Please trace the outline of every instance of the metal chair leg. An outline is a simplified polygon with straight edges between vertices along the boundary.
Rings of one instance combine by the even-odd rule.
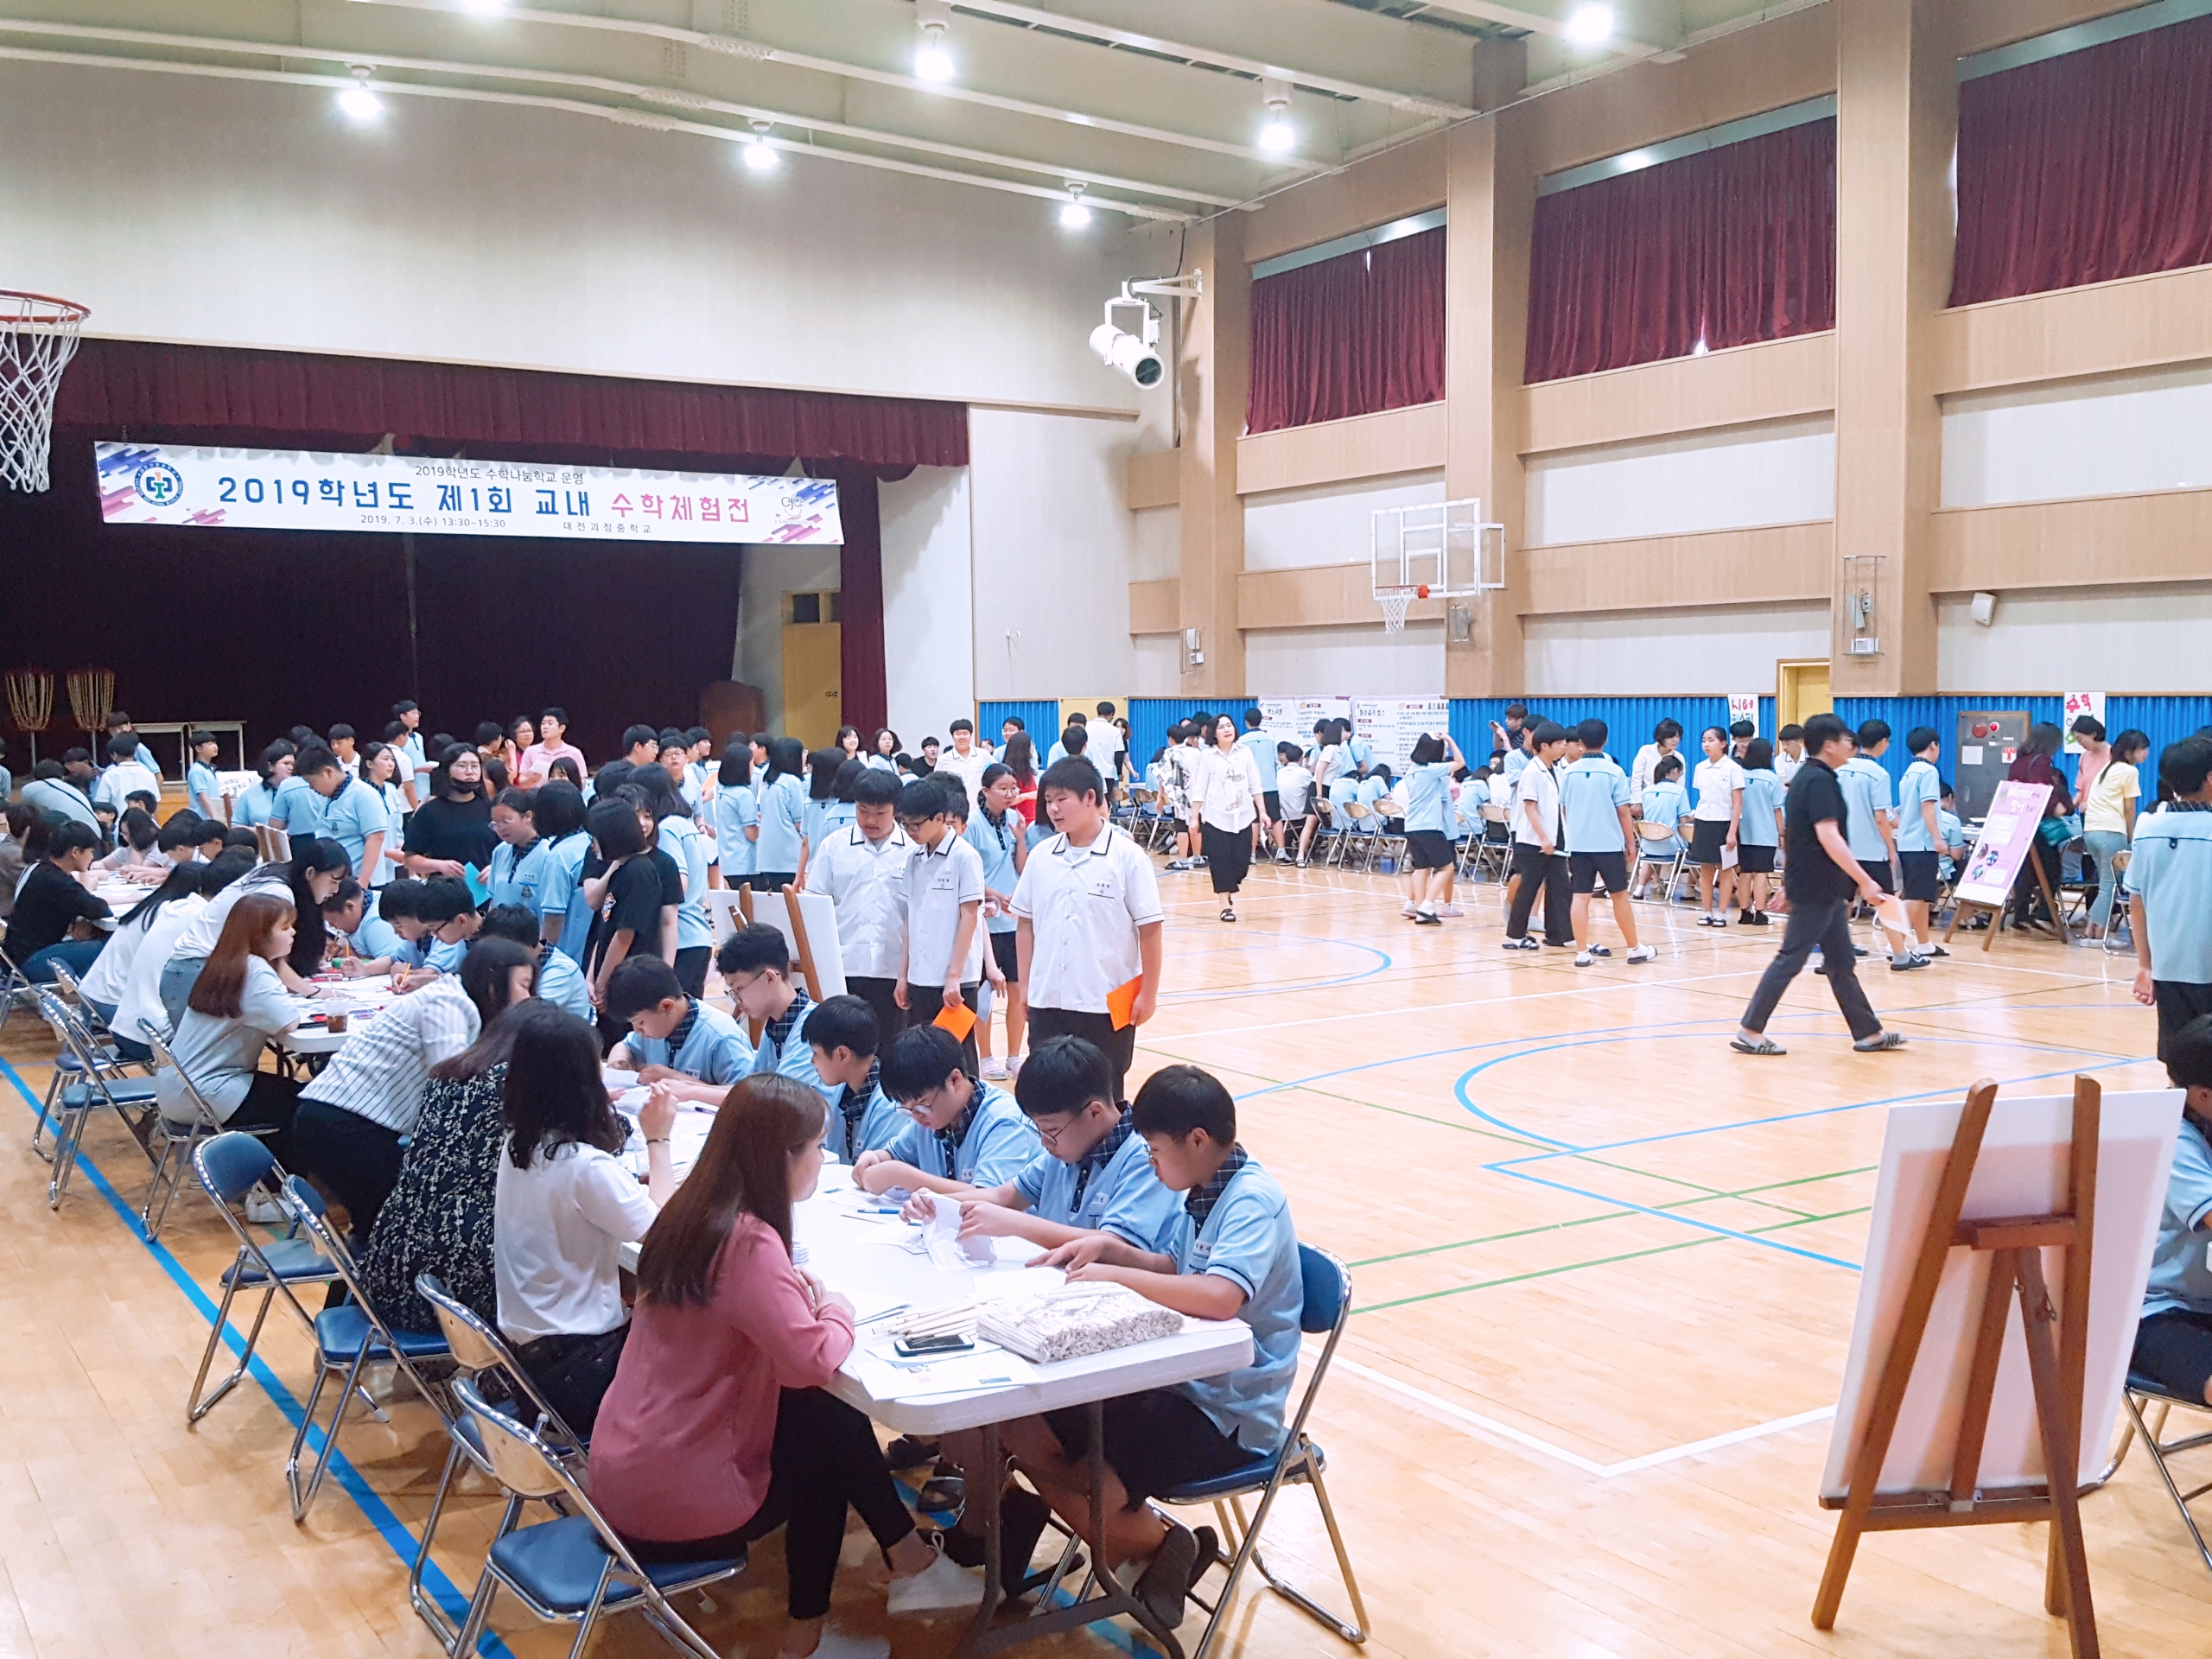
[[[48,1194],[49,1209],[58,1209],[75,1160],[78,1146],[91,1107],[87,1106],[73,1110],[65,1107],[57,1117],[54,1151]]]
[[[2209,1547],[2199,1523],[2189,1507],[2190,1501],[2212,1489],[2212,1482],[2184,1493],[2173,1477],[2166,1461],[2169,1453],[2201,1442],[2207,1437],[2200,1436],[2168,1446],[2158,1440],[2171,1414],[2171,1402],[2161,1401],[2157,1427],[2145,1425],[2135,1393],[2123,1390],[2123,1401],[2136,1431],[2142,1435],[2152,1455],[2152,1461],[2176,1507],[2203,1565],[2212,1572],[2212,1547]]]
[[[188,1404],[188,1422],[198,1422],[246,1376],[276,1288],[273,1284],[266,1287],[235,1367],[203,1398],[200,1393],[228,1323],[228,1316],[234,1301],[244,1259],[241,1254],[239,1267],[234,1268],[206,1346]]]
[[[423,1578],[430,1560],[432,1544],[445,1505],[465,1453],[457,1440],[451,1446],[431,1507],[425,1518],[418,1547],[410,1568],[408,1587],[410,1604],[449,1656],[457,1653],[460,1628],[423,1589]]]
[[[296,1523],[302,1522],[318,1492],[334,1452],[345,1409],[356,1391],[360,1374],[366,1363],[371,1344],[365,1339],[347,1370],[329,1427],[323,1434],[319,1452],[303,1491],[299,1481],[299,1455],[308,1431],[315,1423],[317,1403],[334,1367],[321,1363],[296,1433],[285,1471]]]
[[[1341,1576],[1351,1601],[1355,1622],[1350,1623],[1276,1577],[1269,1571],[1260,1551],[1255,1547],[1253,1563],[1268,1586],[1321,1624],[1334,1630],[1343,1639],[1356,1645],[1363,1643],[1368,1635],[1368,1615],[1334,1512],[1318,1469],[1310,1469],[1300,1479],[1313,1490],[1335,1553]]]

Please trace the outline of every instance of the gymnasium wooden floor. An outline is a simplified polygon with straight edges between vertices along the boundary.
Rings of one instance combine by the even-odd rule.
[[[1915,976],[1869,975],[1874,1002],[1913,1045],[1889,1056],[1853,1055],[1822,982],[1802,979],[1773,1026],[1791,1055],[1755,1062],[1724,1046],[1777,935],[1694,928],[1690,911],[1638,907],[1662,959],[1634,969],[1615,960],[1578,971],[1566,952],[1505,956],[1494,887],[1464,889],[1469,919],[1416,931],[1385,878],[1268,870],[1255,875],[1236,925],[1220,925],[1204,874],[1161,877],[1171,911],[1166,995],[1141,1046],[1144,1065],[1192,1060],[1221,1072],[1240,1097],[1245,1143],[1284,1179],[1304,1236],[1351,1263],[1358,1307],[1314,1425],[1374,1622],[1373,1655],[1966,1656],[2063,1653],[2063,1627],[2041,1613],[2043,1529],[1987,1528],[1869,1539],[1833,1634],[1807,1622],[1831,1526],[1814,1500],[1846,1348],[1885,1103],[1954,1093],[1985,1073],[2012,1087],[2059,1089],[2078,1070],[2117,1086],[2156,1084],[2151,1014],[2128,1001],[2126,959],[2009,938]],[[404,1597],[405,1561],[444,1451],[434,1417],[411,1399],[394,1403],[390,1427],[349,1420],[346,1465],[301,1529],[289,1521],[280,1467],[307,1370],[297,1325],[273,1319],[257,1377],[191,1429],[181,1409],[228,1249],[204,1203],[183,1200],[158,1247],[134,1227],[145,1163],[118,1128],[96,1127],[73,1194],[52,1215],[27,1135],[51,1045],[20,1016],[0,1036],[18,1104],[0,1173],[9,1224],[0,1244],[0,1654],[436,1654]],[[2212,1589],[2140,1453],[2084,1508],[2103,1644],[2113,1656],[2203,1652]],[[1224,1651],[1262,1659],[1349,1650],[1264,1589],[1242,1598]],[[705,1629],[730,1652],[763,1653],[781,1606],[780,1553],[771,1544]],[[1309,1497],[1288,1493],[1270,1531],[1287,1574],[1340,1598]],[[488,1492],[469,1490],[442,1532],[438,1564],[466,1595],[497,1510]],[[567,1639],[505,1602],[497,1626],[514,1653],[550,1656]],[[836,1617],[852,1630],[883,1629],[880,1592],[848,1573]],[[953,1622],[893,1627],[894,1653],[937,1659],[957,1635]],[[620,1619],[601,1637],[606,1653],[666,1652],[639,1624]],[[1031,1649],[1057,1656],[1115,1652],[1103,1637],[1079,1636]]]

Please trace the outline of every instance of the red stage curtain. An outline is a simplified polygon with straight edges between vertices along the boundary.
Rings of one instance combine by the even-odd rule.
[[[56,424],[97,427],[111,438],[124,429],[226,428],[358,434],[366,448],[389,432],[430,444],[467,445],[473,454],[490,454],[489,446],[526,446],[536,458],[626,465],[641,452],[704,458],[785,456],[880,467],[963,466],[968,462],[966,409],[961,403],[696,385],[303,353],[87,340],[59,389]]]
[[[1442,399],[1444,396],[1446,233],[1441,227],[1258,280],[1251,289],[1251,361],[1247,427],[1253,434]]]
[[[1966,82],[1959,88],[1958,234],[1952,305],[1959,305],[2212,263],[2212,17],[2203,17]]]
[[[1691,354],[1700,340],[1712,350],[1831,328],[1834,321],[1834,121],[1807,124],[1540,198],[1535,207],[1525,378],[1532,383]]]

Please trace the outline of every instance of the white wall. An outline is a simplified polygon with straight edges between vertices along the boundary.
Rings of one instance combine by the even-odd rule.
[[[888,724],[911,745],[927,729],[942,729],[954,707],[964,710],[975,702],[969,472],[966,469],[918,467],[905,480],[879,486],[881,516]]]
[[[1128,584],[1135,576],[1141,540],[1137,518],[1125,505],[1125,461],[1141,444],[1157,448],[1158,439],[1138,423],[978,408],[970,413],[976,699],[1058,697],[1070,689],[1135,687],[1138,657],[1128,627]]]
[[[1588,613],[1525,619],[1527,691],[1529,695],[1649,695],[1655,692],[1720,695],[1775,685],[1777,661],[1830,657],[1829,608],[1824,602],[1656,613]]]
[[[2037,387],[2004,389],[1946,398],[1943,410],[1942,504],[1955,508],[2212,486],[2212,364],[2201,364]]]
[[[838,590],[841,587],[840,548],[762,544],[743,547],[735,678],[761,690],[767,729],[776,732],[783,730],[783,685],[781,661],[782,597],[786,593]]]
[[[2087,689],[2117,692],[2201,694],[2206,688],[2208,645],[2212,645],[2212,582],[2113,589],[2039,590],[1999,594],[1993,624],[1986,628],[1973,623],[1968,597],[1944,598],[1938,602],[1938,690],[1942,692],[2053,692]]]
[[[1833,416],[1822,416],[1647,442],[1607,445],[1534,457],[1528,462],[1525,534],[1528,545],[1571,543],[1832,519],[1834,516],[1835,458]]]
[[[1443,621],[1409,621],[1401,633],[1389,633],[1377,623],[1365,626],[1247,632],[1245,635],[1246,660],[1245,692],[1251,696],[1441,696],[1445,690],[1445,632]]]
[[[1375,512],[1384,508],[1437,504],[1446,499],[1441,469],[1354,484],[1334,484],[1251,495],[1244,499],[1245,569],[1253,571],[1305,568],[1369,562]]]
[[[0,61],[0,204],[8,283],[87,302],[95,334],[926,397],[1135,408],[1140,395],[1087,352],[1099,304],[1123,277],[1173,259],[1173,232],[1102,213],[1081,235],[1058,231],[1051,204],[793,155],[766,180],[746,173],[732,144],[553,111],[393,96],[375,127],[346,123],[325,89]]]
[[[1141,635],[1134,639],[1135,677],[1129,688],[1131,696],[1180,696],[1181,654],[1179,635]]]

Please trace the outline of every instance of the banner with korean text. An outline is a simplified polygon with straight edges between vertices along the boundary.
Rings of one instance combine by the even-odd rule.
[[[94,452],[103,518],[109,524],[729,543],[842,544],[836,480],[625,470],[579,466],[397,455],[209,448],[99,442]]]

